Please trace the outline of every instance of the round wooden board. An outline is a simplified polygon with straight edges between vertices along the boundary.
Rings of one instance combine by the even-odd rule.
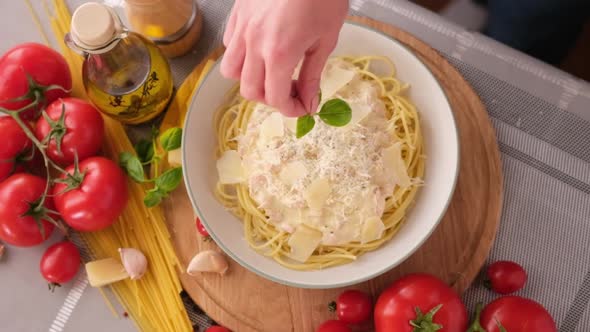
[[[362,289],[375,297],[394,280],[407,273],[422,272],[434,274],[450,284],[457,292],[462,293],[473,281],[488,255],[499,225],[502,203],[502,175],[500,157],[495,134],[484,106],[477,95],[456,69],[430,47],[407,33],[386,24],[365,18],[352,17],[351,20],[384,32],[405,44],[430,68],[444,89],[454,112],[460,133],[460,171],[457,185],[452,201],[444,218],[426,243],[401,265],[377,278],[348,288]],[[343,289],[313,290],[292,288],[269,281],[258,276],[232,261],[229,273],[222,277],[213,274],[191,277],[185,274],[181,275],[182,284],[191,297],[216,321],[235,331],[284,331],[311,332],[325,320],[335,316],[328,311],[327,303],[335,299]],[[218,249],[214,243],[205,241],[196,233],[192,206],[185,191],[180,188],[165,204],[175,246],[180,259],[185,266],[197,252],[207,249]],[[370,330],[370,326],[363,326],[358,331]]]

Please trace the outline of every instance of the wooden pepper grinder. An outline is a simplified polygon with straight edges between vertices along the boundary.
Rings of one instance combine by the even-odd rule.
[[[202,25],[202,15],[195,0],[125,0],[125,12],[129,22],[133,30],[149,38],[156,43],[165,55],[170,58],[177,57],[186,54],[194,45],[200,37]]]

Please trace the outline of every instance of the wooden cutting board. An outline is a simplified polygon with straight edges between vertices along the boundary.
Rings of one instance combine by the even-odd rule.
[[[453,109],[460,133],[460,171],[457,186],[452,201],[444,218],[427,242],[414,254],[398,267],[372,280],[348,288],[360,289],[372,294],[374,298],[396,278],[411,272],[425,272],[433,274],[444,280],[461,294],[473,281],[488,255],[499,225],[502,203],[502,175],[500,157],[495,134],[485,109],[478,96],[457,70],[430,47],[409,34],[389,25],[369,19],[353,17],[351,20],[384,32],[405,44],[429,67],[443,87]],[[223,277],[211,274],[194,277],[182,274],[181,280],[187,292],[214,320],[235,331],[302,332],[314,331],[323,321],[335,317],[328,309],[327,304],[338,296],[344,289],[312,290],[292,288],[263,279],[232,261],[229,273]],[[179,189],[165,204],[175,246],[181,262],[186,265],[197,252],[207,249],[218,249],[214,243],[205,241],[196,232],[193,210],[184,189]],[[370,325],[357,330],[370,331]]]

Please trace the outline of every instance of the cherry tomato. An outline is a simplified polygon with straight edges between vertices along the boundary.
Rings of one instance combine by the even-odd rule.
[[[54,187],[53,193],[56,207],[65,222],[74,229],[80,231],[97,231],[105,228],[114,223],[123,211],[127,203],[128,195],[127,180],[122,170],[111,160],[101,157],[90,157],[79,164],[79,174],[74,173],[74,166],[67,167],[66,171],[76,179],[67,179],[75,189],[68,190],[68,185],[64,183],[57,183]],[[62,174],[61,180],[67,177]]]
[[[352,331],[344,322],[336,320],[328,320],[320,325],[317,330],[316,332],[352,332]]]
[[[486,273],[487,277],[486,286],[499,294],[509,294],[517,291],[523,288],[527,280],[527,274],[523,267],[516,263],[511,261],[498,261],[488,266]]]
[[[40,104],[20,114],[22,119],[32,119],[37,117],[42,106],[47,105],[58,98],[67,97],[69,93],[51,86],[59,86],[67,90],[71,90],[72,84],[69,66],[61,54],[46,46],[35,43],[26,43],[17,46],[6,52],[0,59],[0,107],[11,110],[18,110],[32,103],[37,98]],[[17,102],[13,100],[24,96],[26,98]]]
[[[414,327],[409,324],[413,322],[419,326],[423,324],[428,325],[438,324],[443,327],[438,332],[465,332],[468,324],[468,319],[465,307],[458,295],[451,288],[438,278],[425,274],[411,274],[396,281],[380,295],[375,307],[374,314],[376,332],[409,332],[414,331]],[[434,313],[432,321],[425,316],[429,313]],[[420,310],[421,314],[416,311]]]
[[[506,296],[493,301],[484,308],[481,314],[480,322],[482,327],[488,332],[501,332],[500,324],[507,332],[529,332],[534,331],[553,332],[557,332],[557,327],[552,317],[542,305],[532,300],[516,296]]]
[[[198,231],[201,235],[205,237],[209,237],[210,236],[208,232],[202,224],[199,218],[197,216],[196,221],[196,226]]]
[[[55,226],[42,216],[42,211],[33,211],[32,207],[41,197],[44,192],[46,184],[45,180],[39,177],[23,173],[19,173],[11,176],[0,184],[0,239],[12,245],[24,247],[34,246],[41,243],[51,235]],[[54,210],[53,202],[51,197],[46,197],[43,206],[48,209]],[[44,230],[43,234],[36,220],[37,217],[40,223]]]
[[[0,132],[3,136],[2,143],[0,143],[0,182],[17,170],[18,165],[20,161],[30,155],[31,148],[32,144],[30,140],[15,120],[7,116],[0,117]]]
[[[42,257],[40,264],[40,271],[44,278],[52,285],[59,285],[71,281],[77,273],[80,267],[81,261],[79,250],[75,245],[68,241],[62,241],[51,246],[47,249]]]
[[[348,290],[339,295],[336,304],[336,312],[339,320],[349,324],[356,324],[364,322],[370,319],[372,312],[372,305],[370,297],[366,294],[357,290]]]
[[[207,329],[206,332],[231,332],[230,330],[224,327],[218,326],[212,326]]]
[[[96,108],[89,103],[83,100],[75,98],[57,99],[47,107],[46,112],[49,118],[55,123],[49,124],[45,117],[40,117],[36,125],[36,136],[41,141],[49,135],[52,136],[47,149],[47,153],[50,159],[61,165],[68,165],[74,163],[76,153],[80,161],[97,154],[101,147],[104,134],[104,125],[102,117]],[[60,120],[63,111],[64,117],[63,121]],[[58,140],[60,143],[60,149],[58,150]]]

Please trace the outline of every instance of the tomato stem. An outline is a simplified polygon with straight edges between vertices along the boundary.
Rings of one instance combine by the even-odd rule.
[[[77,153],[74,153],[74,165],[73,174],[66,173],[66,178],[62,179],[57,179],[53,181],[57,183],[62,183],[66,185],[66,188],[58,194],[63,194],[74,189],[79,188],[84,179],[86,174],[86,170],[80,173],[79,163]]]
[[[48,283],[48,288],[52,293],[54,292],[56,288],[61,287],[61,284],[52,282],[50,283]]]
[[[48,114],[43,110],[41,114],[46,121],[49,125],[51,129],[48,135],[44,139],[42,143],[48,145],[53,138],[56,145],[56,150],[58,154],[62,155],[61,146],[64,137],[67,132],[65,121],[65,103],[62,103],[62,110],[59,119],[55,121],[50,118]]]
[[[46,172],[46,186],[43,194],[39,203],[39,206],[43,206],[50,187],[51,181],[50,167],[49,166],[51,162],[47,156],[45,151],[45,147],[36,137],[29,128],[23,121],[19,116],[18,113],[8,112],[3,112],[6,113],[14,119],[21,128],[25,134],[33,143],[39,150],[44,160],[44,164]]]
[[[49,91],[56,90],[60,90],[68,94],[72,91],[58,85],[47,85],[47,86],[39,84],[34,80],[32,76],[27,73],[26,75],[28,84],[28,91],[23,95],[19,97],[8,100],[6,101],[10,103],[24,101],[30,99],[33,101],[22,109],[13,112],[19,113],[23,112],[31,107],[36,106],[42,103],[42,107],[46,106],[45,105],[45,97],[44,93]]]
[[[337,307],[337,303],[335,301],[331,301],[328,305],[328,307],[329,311],[333,313],[334,312],[336,311]]]
[[[46,153],[46,146],[39,141],[26,123],[19,116],[20,112],[29,108],[37,102],[37,98],[34,102],[16,111],[11,111],[0,107],[0,112],[9,116],[15,121],[39,151],[43,157],[45,172],[46,170],[46,184],[44,191],[39,200],[35,202],[35,206],[32,206],[30,212],[39,226],[42,237],[45,238],[45,229],[40,219],[46,219],[54,224],[63,231],[67,233],[64,226],[50,217],[44,206],[46,199],[48,196],[52,181],[51,172],[51,167],[71,178],[70,174],[58,165],[49,159]]]
[[[438,311],[442,308],[443,304],[440,304],[435,307],[425,314],[424,315],[419,307],[415,307],[416,318],[408,323],[413,327],[413,332],[431,332],[441,330],[443,326],[434,322],[434,317]]]
[[[476,306],[476,309],[473,322],[467,331],[468,332],[486,332],[486,330],[481,326],[480,321],[481,313],[483,309],[483,305],[480,301]]]

